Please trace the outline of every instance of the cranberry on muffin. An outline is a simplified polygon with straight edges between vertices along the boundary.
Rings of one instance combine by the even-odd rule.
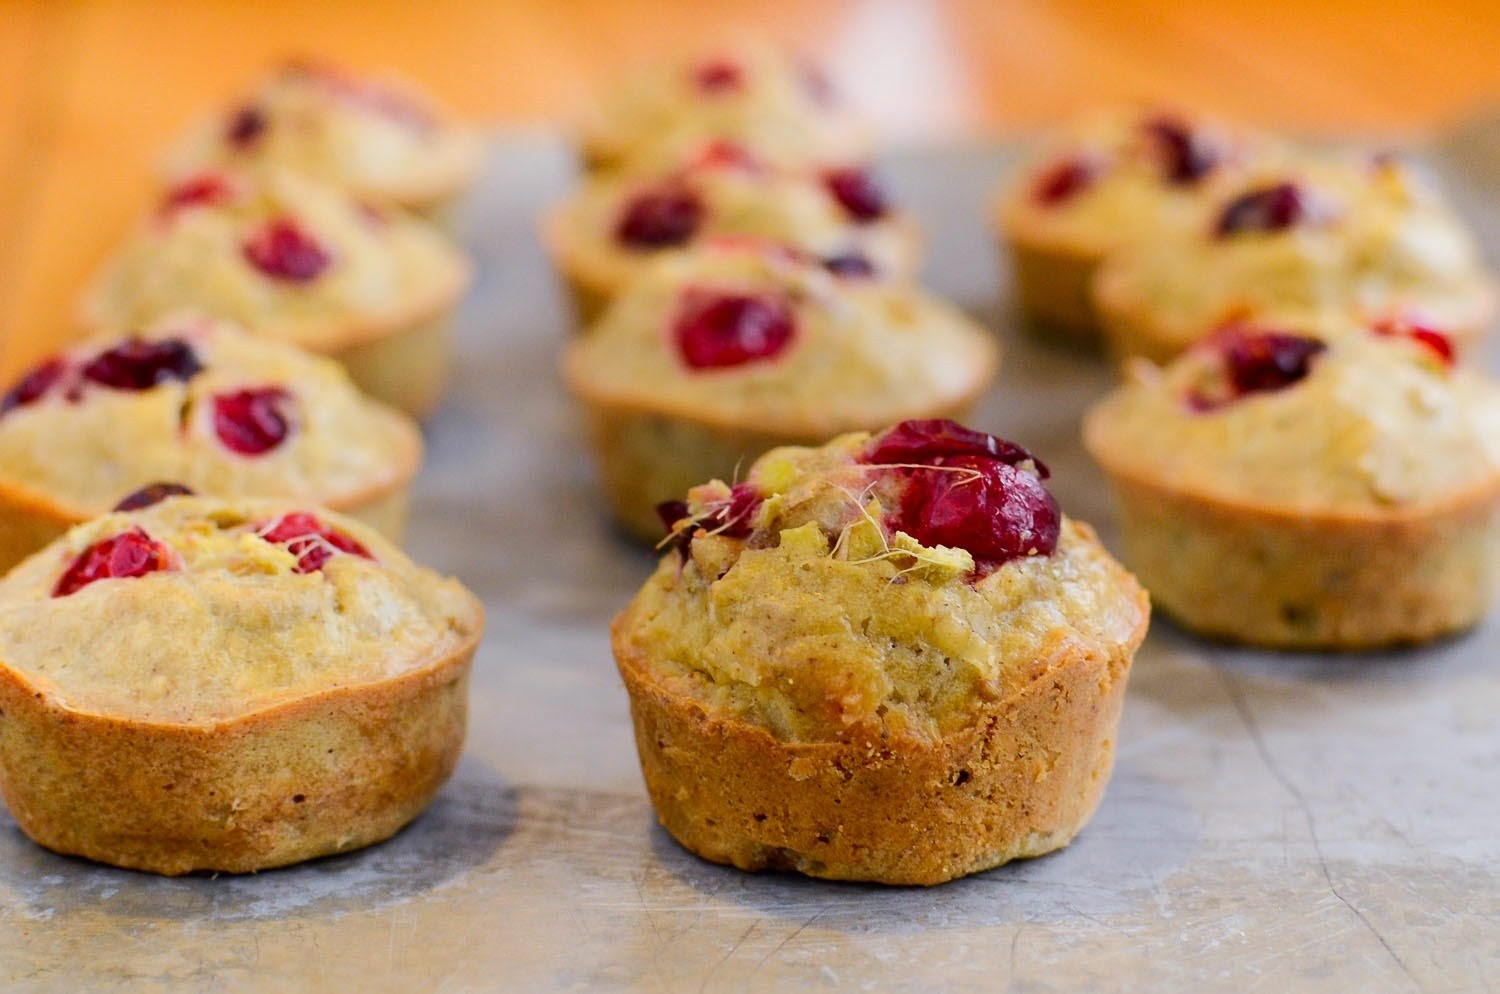
[[[59,852],[153,873],[250,872],[370,845],[396,832],[425,808],[455,767],[466,730],[468,669],[483,625],[480,604],[459,584],[415,565],[377,533],[334,512],[300,503],[174,496],[139,510],[109,513],[77,527],[16,567],[0,586],[0,791],[21,829],[37,843]]]

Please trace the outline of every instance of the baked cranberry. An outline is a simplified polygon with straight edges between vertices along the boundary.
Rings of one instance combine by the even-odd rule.
[[[744,71],[738,64],[725,60],[715,60],[700,64],[693,71],[693,80],[698,89],[705,94],[716,95],[739,91],[744,85]]]
[[[685,291],[674,327],[674,337],[680,354],[687,365],[695,369],[728,367],[771,358],[783,351],[792,341],[795,331],[794,317],[786,302],[776,297],[694,288]]]
[[[703,212],[702,202],[695,192],[680,183],[670,182],[665,184],[641,190],[627,202],[616,224],[615,233],[617,240],[629,247],[650,250],[681,245],[692,239],[700,225]]]
[[[824,172],[823,181],[830,194],[856,222],[867,223],[880,219],[889,211],[884,191],[868,171],[857,168],[842,168]]]
[[[1251,393],[1272,392],[1290,387],[1309,374],[1314,360],[1328,347],[1318,339],[1280,332],[1261,330],[1236,324],[1219,331],[1210,341],[1210,347],[1219,353],[1226,381],[1223,389],[1215,391],[1199,389],[1188,395],[1189,406],[1200,411],[1213,410]]]
[[[942,545],[965,549],[976,559],[976,576],[983,576],[1008,560],[1035,555],[1049,555],[1055,550],[1061,523],[1061,510],[1042,481],[1047,469],[1020,446],[945,420],[905,421],[874,440],[871,450],[861,460],[867,464],[888,465],[905,479],[899,505],[888,517],[888,524],[926,545]],[[1029,462],[1036,468],[1034,473],[1020,465]]]
[[[18,407],[27,406],[41,399],[64,376],[69,366],[62,357],[53,357],[33,368],[20,379],[0,400],[0,415]]]
[[[670,535],[669,547],[676,549],[684,562],[690,553],[691,542],[698,531],[735,538],[746,538],[753,530],[753,522],[763,499],[758,490],[750,483],[740,483],[731,488],[729,500],[713,508],[703,517],[694,522],[692,527],[672,534],[672,529],[680,521],[690,515],[685,501],[668,501],[657,505],[656,511]]]
[[[1098,158],[1077,156],[1056,162],[1038,174],[1032,185],[1032,198],[1041,205],[1051,207],[1060,205],[1074,198],[1089,188],[1103,173],[1103,164]]]
[[[1158,117],[1145,122],[1144,129],[1156,144],[1160,154],[1165,177],[1173,184],[1188,185],[1196,183],[1217,167],[1221,159],[1221,150],[1201,133],[1195,131],[1182,121],[1169,117]]]
[[[242,245],[243,256],[261,272],[274,279],[300,284],[309,282],[321,275],[332,261],[329,252],[290,218],[280,217],[269,221],[247,238]]]
[[[968,428],[948,419],[913,419],[899,423],[875,438],[871,449],[860,461],[869,464],[914,464],[933,465],[935,460],[950,456],[971,455],[994,459],[1014,465],[1029,461],[1033,464],[1040,478],[1045,479],[1050,475],[1048,468],[1023,447],[995,436]]]
[[[157,482],[145,486],[125,496],[111,509],[116,512],[138,510],[154,505],[172,496],[192,496],[195,492],[182,484],[167,482]]]
[[[228,203],[233,200],[236,191],[227,178],[219,173],[205,173],[185,179],[167,191],[160,205],[159,213],[166,217],[186,208],[215,206]]]
[[[345,533],[323,523],[315,516],[306,512],[293,512],[257,529],[260,536],[269,542],[285,545],[298,560],[293,572],[303,574],[318,571],[337,553],[351,554],[374,560],[373,555],[360,543]]]
[[[270,451],[283,443],[291,431],[291,422],[287,409],[293,398],[287,390],[277,387],[260,387],[215,395],[213,413],[215,433],[221,442],[232,451],[245,456],[258,456]]]
[[[822,258],[821,263],[827,271],[844,278],[872,278],[877,274],[876,267],[867,257],[856,251],[849,251]]]
[[[1386,319],[1375,324],[1373,330],[1378,335],[1389,337],[1406,337],[1416,340],[1429,348],[1438,356],[1444,365],[1451,368],[1455,363],[1455,350],[1448,336],[1428,326],[1409,321],[1397,319]]]
[[[53,597],[67,596],[94,582],[105,579],[138,577],[171,568],[172,557],[168,548],[154,540],[139,526],[96,543],[82,552],[59,578],[51,593]]]
[[[1222,237],[1248,232],[1276,232],[1292,226],[1306,219],[1309,214],[1306,196],[1300,188],[1289,182],[1281,182],[1244,193],[1227,203],[1216,224],[1215,233]]]
[[[225,140],[237,150],[245,150],[258,141],[267,128],[268,121],[264,112],[255,104],[249,104],[239,108],[230,118],[224,130]]]
[[[85,380],[118,390],[141,391],[171,380],[187,381],[202,371],[203,367],[191,346],[180,338],[167,338],[151,341],[133,337],[98,355],[83,367],[82,375]]]

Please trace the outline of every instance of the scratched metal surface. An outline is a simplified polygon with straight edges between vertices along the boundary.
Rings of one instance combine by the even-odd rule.
[[[363,852],[251,877],[159,879],[59,857],[34,847],[0,814],[0,989],[7,991],[694,991],[702,990],[1065,991],[1473,992],[1500,988],[1500,624],[1427,650],[1352,658],[1284,656],[1211,648],[1159,623],[1135,663],[1113,784],[1096,818],[1069,850],[928,890],[896,890],[742,874],[689,857],[656,828],[636,768],[623,691],[610,663],[605,624],[650,569],[650,559],[602,525],[574,415],[553,371],[565,313],[531,233],[534,211],[569,183],[565,150],[543,134],[498,139],[487,179],[462,221],[479,261],[480,283],[463,313],[461,362],[450,401],[430,428],[430,463],[418,487],[410,542],[417,557],[464,578],[488,603],[489,631],[476,663],[470,745],[456,777],[426,814],[394,840]],[[994,257],[975,206],[1011,159],[1001,148],[893,155],[889,175],[933,229],[931,283],[1000,327],[1008,349],[1002,380],[978,420],[1036,449],[1054,466],[1058,495],[1074,515],[1107,524],[1108,504],[1075,439],[1077,414],[1108,382],[1096,362],[1031,347],[1007,328]],[[1441,151],[1477,224],[1500,236],[1500,126],[1474,129]]]

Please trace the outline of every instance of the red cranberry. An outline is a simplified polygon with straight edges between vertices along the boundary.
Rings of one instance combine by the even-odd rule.
[[[1060,534],[1061,510],[1042,482],[1047,470],[1022,447],[945,420],[906,421],[877,438],[862,462],[890,466],[906,480],[899,505],[887,521],[925,545],[942,545],[966,549],[976,560],[976,574],[982,576],[1008,560],[1034,555],[1051,555]],[[1034,474],[1018,464],[1029,461],[1037,468]]]
[[[1377,335],[1392,337],[1408,337],[1421,343],[1433,351],[1440,359],[1444,365],[1451,368],[1456,362],[1455,351],[1451,341],[1445,334],[1422,324],[1396,319],[1386,319],[1375,324],[1373,329]]]
[[[754,486],[748,483],[740,483],[731,488],[730,499],[693,523],[692,527],[671,535],[668,545],[676,549],[684,562],[690,553],[691,542],[698,531],[735,538],[746,538],[753,530],[753,522],[763,499]],[[678,522],[689,515],[689,509],[683,501],[668,501],[657,505],[657,512],[669,534]]]
[[[233,200],[236,191],[225,176],[215,173],[205,173],[184,180],[169,190],[161,202],[159,213],[164,216],[169,216],[182,209],[222,205]]]
[[[701,200],[692,190],[678,183],[669,183],[641,191],[628,201],[616,224],[615,237],[628,247],[651,250],[681,245],[689,241],[699,229],[703,212]]]
[[[303,574],[318,571],[336,554],[343,553],[356,555],[373,560],[373,555],[360,543],[346,534],[321,522],[316,516],[305,512],[293,512],[257,529],[260,536],[269,542],[285,545],[298,560],[293,572]]]
[[[1306,219],[1309,213],[1306,197],[1299,187],[1289,182],[1282,182],[1246,192],[1233,200],[1222,211],[1215,228],[1216,234],[1221,237],[1247,232],[1276,232],[1292,226]]]
[[[332,261],[331,254],[290,218],[282,217],[270,221],[246,238],[242,246],[244,257],[260,271],[271,278],[299,284],[310,282],[320,276]]]
[[[1160,152],[1165,176],[1172,184],[1189,185],[1196,183],[1217,167],[1221,159],[1221,150],[1200,133],[1196,132],[1183,122],[1170,117],[1158,117],[1145,123],[1144,130],[1155,142]]]
[[[118,390],[141,391],[171,380],[187,381],[204,369],[190,345],[181,339],[169,338],[151,341],[133,337],[97,356],[83,367],[82,374],[85,380]]]
[[[1032,196],[1039,204],[1049,207],[1057,206],[1071,200],[1089,188],[1103,174],[1103,163],[1096,158],[1079,156],[1060,161],[1043,170],[1035,179],[1032,186]]]
[[[245,456],[258,456],[270,451],[284,442],[291,430],[291,420],[286,409],[293,398],[287,390],[277,387],[262,387],[215,395],[213,416],[215,433],[221,442],[232,451]]]
[[[53,357],[30,370],[0,399],[0,416],[17,407],[27,406],[41,399],[64,376],[69,366],[62,357]]]
[[[142,509],[156,504],[172,496],[192,496],[195,492],[182,484],[167,482],[158,482],[144,486],[121,499],[112,509],[115,513]]]
[[[716,60],[701,64],[693,70],[693,79],[695,84],[702,93],[716,95],[739,91],[745,82],[743,69],[735,63],[725,60]]]
[[[827,171],[823,176],[824,184],[833,197],[856,222],[867,223],[883,218],[888,211],[888,204],[883,190],[868,171],[857,168],[844,168]]]
[[[154,540],[139,526],[96,543],[82,552],[59,578],[51,593],[53,597],[67,596],[96,581],[105,579],[138,577],[171,568],[172,557],[167,547]]]
[[[695,369],[728,367],[771,358],[785,349],[794,338],[795,324],[789,306],[780,298],[694,288],[686,291],[674,326],[674,335],[679,352],[687,365]]]
[[[257,105],[250,104],[242,107],[233,114],[226,125],[224,134],[227,142],[237,150],[245,150],[258,141],[266,129],[268,121],[264,112]]]
[[[821,263],[826,270],[840,277],[857,279],[864,278],[872,278],[877,275],[876,267],[868,258],[856,251],[849,251],[822,258]]]
[[[1287,388],[1302,380],[1311,370],[1313,362],[1328,346],[1318,339],[1272,331],[1265,331],[1239,325],[1232,325],[1214,335],[1211,346],[1219,352],[1227,380],[1227,390],[1218,392],[1194,391],[1188,399],[1191,408],[1201,411],[1213,410],[1251,393],[1272,392]]]
[[[1022,446],[966,427],[948,419],[915,419],[901,422],[875,438],[871,450],[861,459],[864,463],[882,465],[911,464],[935,465],[934,460],[952,456],[971,455],[998,460],[1013,465],[1028,461],[1034,465],[1040,478],[1045,479],[1050,475],[1048,468]]]

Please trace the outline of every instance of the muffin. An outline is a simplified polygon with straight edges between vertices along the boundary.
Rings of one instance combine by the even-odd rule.
[[[453,771],[464,740],[469,666],[482,626],[481,606],[460,584],[414,565],[376,532],[334,513],[295,503],[179,497],[131,513],[111,513],[79,526],[18,566],[0,584],[0,792],[21,829],[45,848],[119,866],[172,875],[196,871],[250,872],[365,846],[394,834],[422,810]]]
[[[766,163],[787,169],[861,160],[870,152],[867,131],[842,104],[823,74],[813,65],[774,45],[758,42],[742,42],[694,58],[657,64],[616,82],[583,124],[579,137],[585,165],[596,170],[628,169],[658,172],[684,160],[684,154],[713,140],[725,140],[756,150]]]
[[[478,170],[482,151],[476,134],[446,118],[430,99],[404,82],[355,77],[329,65],[289,61],[276,69],[228,112],[200,122],[177,141],[167,156],[165,172],[174,183],[209,170],[256,168],[267,165],[302,173],[341,188],[360,200],[394,204],[436,219],[470,185]]]
[[[703,858],[749,870],[786,869],[824,878],[929,885],[1056,849],[1070,842],[1096,808],[1112,770],[1113,744],[1131,660],[1147,629],[1147,595],[1083,524],[1065,517],[1041,481],[1047,470],[1021,447],[944,421],[905,422],[879,435],[849,434],[819,448],[780,448],[762,456],[735,488],[717,481],[693,489],[676,509],[672,551],[612,627],[612,646],[629,695],[644,778],[661,823],[682,845]]]
[[[1495,312],[1495,289],[1474,240],[1437,191],[1412,169],[1393,157],[1325,156],[1255,173],[1212,200],[1197,221],[1163,234],[1151,244],[1112,257],[1100,269],[1092,291],[1112,352],[1118,356],[1139,355],[1162,363],[1228,319],[1296,313],[1322,314],[1335,321],[1348,312],[1362,319],[1407,321],[1444,328],[1462,349],[1486,332]]]
[[[696,250],[662,258],[624,291],[589,333],[571,343],[562,362],[565,380],[584,405],[605,488],[618,521],[632,533],[655,541],[663,532],[653,508],[707,478],[730,479],[761,452],[781,444],[816,444],[842,433],[918,416],[961,416],[992,380],[999,360],[993,338],[955,309],[911,287],[834,274],[817,261],[782,247],[737,240],[707,243]]]
[[[543,227],[544,241],[573,292],[580,323],[595,321],[606,303],[663,252],[689,247],[705,237],[748,236],[787,244],[846,274],[908,279],[918,264],[919,235],[911,216],[892,207],[878,181],[866,167],[850,166],[814,171],[774,170],[758,160],[754,152],[726,142],[714,142],[699,150],[684,167],[659,175],[597,175],[546,217]]]
[[[1163,110],[1094,115],[1052,140],[1036,160],[1010,181],[995,203],[994,220],[1007,254],[1019,306],[1032,328],[1042,335],[1077,344],[1098,344],[1102,335],[1088,288],[1101,262],[1110,254],[1152,242],[1162,228],[1181,224],[1194,214],[1195,206],[1253,159],[1270,154],[1263,141],[1215,122]]]
[[[343,192],[290,172],[204,173],[172,188],[98,275],[84,305],[84,322],[96,331],[136,327],[186,307],[236,321],[253,331],[341,361],[362,390],[419,417],[429,412],[438,402],[449,364],[449,317],[470,280],[468,259],[431,226],[399,210],[359,203]]]
[[[1278,648],[1348,650],[1429,640],[1473,625],[1490,606],[1500,485],[1500,390],[1477,374],[1453,368],[1452,345],[1434,329],[1389,323],[1357,331],[1312,322],[1271,328],[1241,322],[1222,329],[1162,370],[1138,359],[1128,383],[1087,412],[1083,443],[1109,478],[1117,495],[1126,561],[1150,589],[1157,605],[1188,629],[1208,636]]]
[[[73,526],[107,512],[123,495],[159,480],[180,483],[197,492],[225,496],[276,496],[320,504],[361,519],[399,542],[406,515],[408,486],[422,459],[422,437],[410,418],[358,393],[338,364],[265,339],[252,337],[222,322],[178,315],[127,337],[97,340],[52,357],[31,370],[0,399],[0,573]]]

